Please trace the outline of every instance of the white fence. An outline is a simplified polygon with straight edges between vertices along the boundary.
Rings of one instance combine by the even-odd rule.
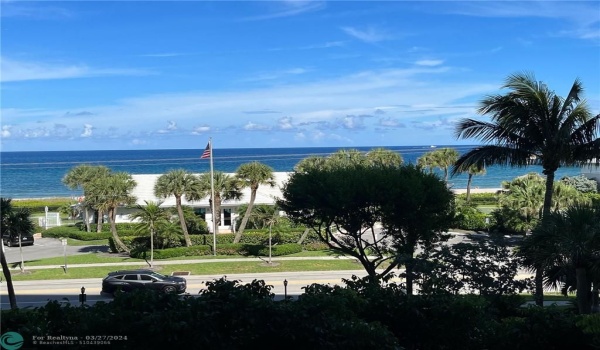
[[[44,217],[38,217],[38,223],[39,227],[48,228],[52,227],[61,226],[61,223],[60,214],[56,212],[47,212]]]

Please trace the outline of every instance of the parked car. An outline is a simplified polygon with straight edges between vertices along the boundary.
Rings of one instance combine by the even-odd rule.
[[[151,270],[125,270],[110,272],[102,281],[102,292],[112,294],[118,291],[126,292],[130,292],[134,290],[141,289],[153,290],[168,293],[184,293],[187,285],[185,278],[176,276],[169,276],[158,273]]]
[[[2,235],[3,244],[9,247],[15,246],[19,246],[19,235],[17,234],[8,234],[6,233]],[[29,245],[33,245],[34,243],[34,239],[33,235],[29,234],[22,234],[21,237],[21,244],[22,246]]]

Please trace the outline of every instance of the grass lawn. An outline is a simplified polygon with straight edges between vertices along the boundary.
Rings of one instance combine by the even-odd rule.
[[[193,264],[171,265],[160,266],[158,272],[165,274],[169,274],[174,271],[190,271],[192,275],[213,275],[249,273],[281,272],[300,271],[324,271],[347,270],[361,270],[363,266],[351,260],[325,260],[319,261],[312,260],[308,261],[281,261],[275,266],[267,266],[261,261],[228,263],[228,262],[205,264]],[[136,268],[131,266],[110,266],[106,267],[68,268],[65,274],[62,268],[35,270],[26,270],[25,274],[22,274],[18,271],[12,271],[12,277],[15,281],[38,280],[67,279],[94,278],[100,278],[104,277],[111,271]],[[140,262],[140,268],[147,267],[147,264]]]

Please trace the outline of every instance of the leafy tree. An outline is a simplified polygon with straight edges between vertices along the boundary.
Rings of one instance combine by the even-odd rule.
[[[488,240],[479,240],[474,242],[460,243],[452,245],[442,245],[436,249],[419,254],[417,266],[420,292],[426,294],[449,293],[453,294],[476,293],[486,296],[515,295],[529,288],[530,280],[516,280],[521,264],[521,258],[513,254],[503,241],[497,239],[492,241]]]
[[[217,234],[218,232],[218,228],[220,225],[221,215],[220,217],[222,201],[227,200],[240,199],[242,195],[240,183],[237,178],[219,171],[213,172],[214,194],[214,198],[210,198],[211,204],[214,200],[213,224]],[[211,183],[210,173],[206,173],[201,175],[200,176],[200,186],[204,193],[210,193]]]
[[[116,220],[118,206],[131,204],[135,203],[135,198],[131,194],[137,183],[131,177],[131,175],[125,172],[118,172],[116,173],[111,173],[105,176],[96,178],[88,184],[89,196],[92,202],[96,204],[99,209],[107,212],[113,239],[118,250],[129,252],[127,246],[123,243],[118,234],[115,220]]]
[[[0,236],[0,244],[2,245],[0,251],[0,262],[7,286],[7,290],[11,309],[18,309],[16,298],[12,277],[6,258],[5,253],[3,241]],[[11,229],[10,224],[11,224],[9,219],[13,211],[12,202],[11,204],[12,199],[8,198],[0,198],[0,230],[2,233],[6,232],[10,232]]]
[[[371,165],[363,159],[355,159],[356,163],[345,161],[339,162],[340,158],[348,159],[348,157],[329,157],[321,166],[313,168],[304,167],[302,172],[293,172],[282,192],[283,198],[276,202],[293,222],[305,225],[315,231],[329,247],[356,258],[364,267],[371,281],[378,281],[400,264],[411,261],[406,257],[417,244],[425,245],[436,239],[435,227],[442,222],[449,223],[453,215],[447,209],[452,198],[452,194],[436,176],[424,174],[413,166],[387,166]],[[383,228],[379,233],[375,225],[380,221]],[[441,188],[447,196],[436,193]],[[448,220],[437,220],[447,214]]]
[[[206,196],[206,189],[201,186],[201,182],[194,174],[182,169],[178,169],[176,170],[172,170],[160,176],[154,186],[154,194],[158,197],[163,199],[171,196],[175,197],[177,211],[181,227],[187,247],[192,245],[186,225],[182,207],[182,197],[184,197],[188,200],[197,200]]]
[[[380,185],[376,194],[379,200],[375,201],[380,210],[380,220],[383,230],[390,237],[396,260],[405,266],[407,293],[412,295],[413,289],[413,268],[415,263],[414,256],[417,246],[427,250],[431,249],[434,243],[448,239],[442,232],[448,231],[454,221],[455,214],[454,207],[454,195],[436,175],[426,174],[410,164],[397,169],[384,169],[383,178],[374,177],[373,181],[378,181]]]
[[[403,158],[401,154],[397,152],[388,149],[382,148],[376,148],[369,151],[365,154],[367,164],[374,166],[399,166],[403,164]]]
[[[444,180],[447,184],[449,173],[449,168],[455,164],[459,157],[459,154],[457,150],[452,148],[441,148],[435,150],[431,152],[431,158],[433,158],[433,164],[438,168],[444,172]]]
[[[545,83],[536,81],[532,74],[516,74],[508,77],[503,88],[509,88],[509,92],[503,95],[489,96],[482,101],[478,113],[491,117],[491,122],[487,122],[470,119],[461,119],[456,128],[457,138],[476,138],[486,145],[474,149],[460,156],[453,169],[453,173],[464,171],[473,164],[504,165],[523,167],[533,163],[540,164],[546,177],[543,207],[543,216],[549,215],[552,207],[553,187],[556,170],[562,166],[582,166],[593,160],[600,164],[600,140],[597,136],[600,124],[600,114],[593,117],[581,95],[583,90],[581,82],[576,79],[566,98],[562,98],[549,89]],[[541,270],[536,275],[536,303],[543,306],[543,291]]]
[[[85,164],[81,164],[69,170],[69,172],[63,177],[62,182],[71,189],[82,189],[85,200],[82,204],[84,207],[84,214],[87,232],[91,231],[90,227],[89,210],[93,205],[88,197],[88,187],[91,182],[100,177],[106,176],[110,173],[110,169],[104,166],[96,166]],[[97,231],[101,233],[103,213],[99,209]]]
[[[138,231],[149,232],[150,236],[150,260],[149,265],[151,269],[153,267],[154,247],[154,238],[157,227],[160,223],[168,220],[168,212],[164,209],[160,207],[161,202],[145,201],[146,205],[145,206],[139,205],[136,206],[137,211],[130,215],[131,219],[142,221],[139,224]]]
[[[233,243],[239,243],[248,221],[256,198],[257,191],[260,185],[267,185],[271,187],[275,187],[275,180],[272,168],[262,163],[254,161],[256,162],[245,163],[239,166],[236,172],[236,177],[240,182],[240,186],[245,187],[249,187],[251,192],[250,196],[250,200],[238,231],[236,232]]]

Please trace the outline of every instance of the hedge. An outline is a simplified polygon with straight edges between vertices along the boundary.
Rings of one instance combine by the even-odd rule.
[[[42,237],[47,238],[69,238],[81,240],[86,241],[103,239],[107,239],[112,236],[110,232],[99,232],[101,233],[94,232],[84,232],[80,231],[77,227],[71,226],[61,226],[48,229],[42,232]]]
[[[297,243],[302,235],[304,231],[296,231],[282,232],[272,232],[272,244],[280,244]],[[243,234],[239,243],[254,244],[268,244],[269,238],[269,233],[264,231],[245,231]],[[214,237],[211,233],[206,235],[190,235],[193,244],[204,245],[212,245]],[[216,235],[217,245],[234,243],[233,242],[235,235],[234,233],[220,233]],[[311,231],[304,240],[303,244],[315,243],[320,241],[317,235]]]
[[[211,255],[213,250],[211,245],[196,245],[189,247],[182,247],[163,249],[154,249],[154,259],[164,259],[178,257]],[[246,244],[237,243],[239,244],[227,244],[217,245],[217,255],[261,256],[269,256],[269,246]],[[302,252],[302,245],[295,244],[285,244],[272,246],[272,256],[281,256]],[[140,237],[134,237],[132,242],[131,237],[123,237],[122,240],[133,246],[130,255],[133,258],[149,258],[150,254],[148,249],[135,244],[135,240]]]
[[[212,247],[207,245],[196,245],[198,246],[184,247],[180,247],[164,249],[154,249],[154,259],[164,259],[178,257],[212,255]],[[150,252],[147,250],[140,250],[134,250],[129,254],[133,258],[148,259],[150,256]]]
[[[470,196],[470,203],[474,205],[494,205],[498,204],[498,195],[495,193],[471,193]],[[464,194],[458,194],[457,197],[461,199],[466,200],[466,193],[462,193]]]

